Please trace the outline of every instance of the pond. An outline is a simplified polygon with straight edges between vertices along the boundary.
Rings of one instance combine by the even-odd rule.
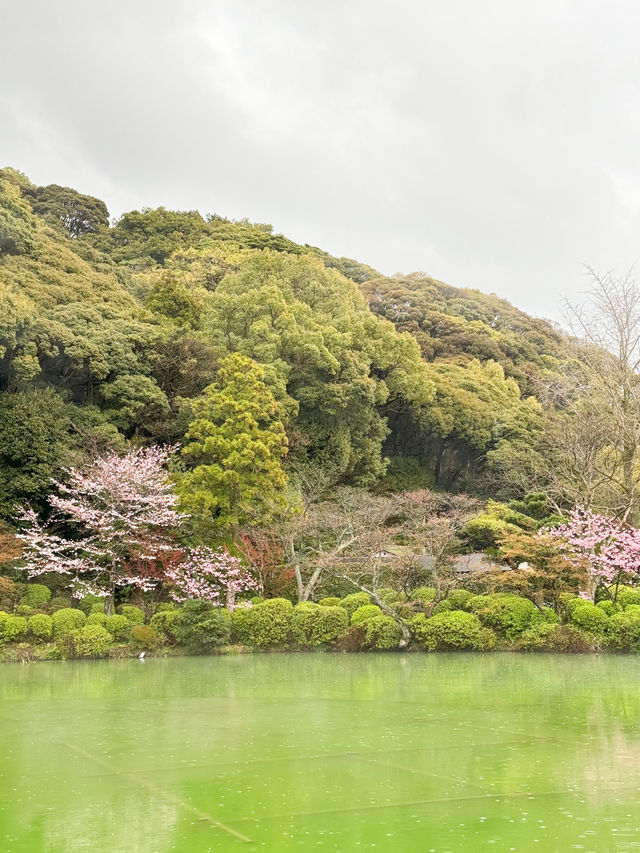
[[[604,853],[640,849],[640,659],[632,657],[420,654],[354,655],[292,654],[70,663],[6,664],[0,667],[0,849],[9,853],[150,853],[253,850],[398,851],[408,853],[491,851],[581,851]]]

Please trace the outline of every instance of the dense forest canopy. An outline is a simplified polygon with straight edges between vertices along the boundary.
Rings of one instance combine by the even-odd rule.
[[[242,505],[243,496],[262,490],[257,472],[235,458],[230,436],[209,435],[221,416],[254,447],[272,487],[272,504],[295,505],[297,489],[320,469],[331,486],[365,487],[376,493],[426,486],[508,499],[522,498],[535,487],[570,501],[577,496],[566,483],[555,487],[545,435],[565,432],[575,399],[576,377],[589,368],[579,344],[546,321],[530,317],[496,296],[449,286],[421,273],[387,278],[367,265],[289,240],[266,225],[161,208],[130,211],[111,224],[104,202],[61,185],[35,186],[21,173],[6,167],[0,175],[0,515],[9,520],[18,502],[38,506],[63,467],[103,450],[159,443],[182,445],[176,469],[187,504],[209,508],[211,531],[225,519],[249,518],[254,509]],[[234,496],[219,497],[233,479]],[[243,465],[251,487],[237,473]],[[252,380],[241,388],[240,373]]]

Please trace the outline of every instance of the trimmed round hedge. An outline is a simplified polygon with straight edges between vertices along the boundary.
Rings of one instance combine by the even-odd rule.
[[[424,614],[418,614],[411,621],[410,627],[415,638],[429,651],[441,650],[469,649],[481,651],[493,648],[496,644],[495,635],[490,629],[484,628],[476,615],[468,612],[455,610],[438,614],[428,619]]]

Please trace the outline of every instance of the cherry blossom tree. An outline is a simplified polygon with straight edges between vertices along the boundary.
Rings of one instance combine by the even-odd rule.
[[[188,551],[181,563],[166,568],[166,576],[175,586],[172,596],[178,603],[190,599],[200,599],[208,601],[217,606],[224,604],[231,612],[235,606],[235,598],[238,593],[255,589],[257,583],[248,570],[242,566],[241,560],[222,549],[214,549],[203,546]]]
[[[587,565],[589,572],[588,588],[580,592],[585,597],[593,600],[598,587],[605,587],[615,602],[620,583],[637,583],[640,578],[640,530],[617,521],[613,518],[594,513],[582,507],[578,507],[569,514],[569,523],[549,529],[546,533],[552,538],[559,541],[567,547],[569,558]]]
[[[44,524],[29,506],[19,516],[25,527],[18,537],[23,541],[27,572],[30,578],[51,572],[68,577],[68,584],[75,596],[91,593],[105,597],[105,613],[111,613],[116,587],[133,586],[143,590],[153,589],[159,580],[157,568],[164,555],[174,551],[170,535],[183,518],[176,509],[177,498],[165,467],[175,448],[155,447],[132,449],[122,456],[112,452],[95,459],[83,469],[67,468],[65,482],[54,482],[58,492],[49,496],[48,501],[53,511],[51,518]],[[55,532],[61,529],[75,533],[73,537]]]

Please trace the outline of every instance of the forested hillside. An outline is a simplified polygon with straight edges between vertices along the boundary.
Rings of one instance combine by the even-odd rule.
[[[128,212],[112,225],[104,202],[60,186],[37,187],[16,170],[0,172],[0,513],[8,520],[19,502],[38,506],[63,467],[104,450],[134,444],[181,444],[178,466],[185,502],[207,529],[222,533],[231,525],[257,525],[296,499],[294,493],[321,472],[325,484],[364,487],[376,493],[424,487],[514,499],[543,487],[572,497],[570,484],[553,485],[546,437],[569,410],[556,389],[566,389],[583,368],[579,348],[545,320],[532,318],[497,297],[451,287],[421,273],[386,278],[367,265],[292,242],[266,225],[161,209]],[[231,467],[236,479],[231,499],[227,487]],[[212,454],[211,442],[227,442]]]

